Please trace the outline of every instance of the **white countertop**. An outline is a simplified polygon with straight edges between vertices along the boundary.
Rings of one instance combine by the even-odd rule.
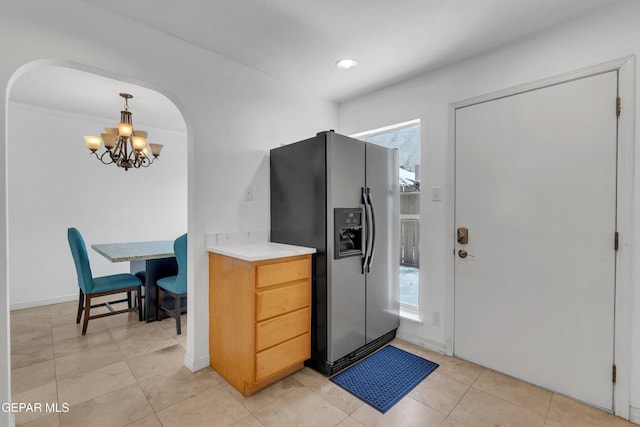
[[[229,239],[226,235],[207,235],[207,250],[210,252],[232,257],[247,261],[257,261],[303,255],[316,253],[316,249],[312,248],[271,242],[260,239],[248,239],[238,238],[235,234]]]

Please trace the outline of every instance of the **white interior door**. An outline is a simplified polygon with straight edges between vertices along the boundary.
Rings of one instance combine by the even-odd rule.
[[[467,244],[456,243],[455,280],[455,329],[454,352],[460,357],[607,409],[612,409],[613,387],[611,375],[613,363],[615,268],[617,119],[615,113],[618,73],[613,71],[458,109],[455,116],[455,225],[469,229]],[[458,250],[465,250],[469,256],[461,259]]]

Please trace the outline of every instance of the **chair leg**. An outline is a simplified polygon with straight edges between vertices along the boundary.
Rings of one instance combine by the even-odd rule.
[[[127,291],[127,298],[128,308],[132,308],[132,302],[131,291]]]
[[[86,293],[85,297],[84,320],[82,334],[82,335],[86,335],[87,328],[90,315],[91,303],[91,296],[87,294]]]
[[[181,311],[180,296],[175,294],[174,311],[176,319],[176,323],[177,335],[181,335]]]
[[[79,298],[77,314],[76,324],[79,324],[81,319],[83,309],[83,305],[84,295],[82,289],[79,289]]]
[[[139,321],[142,321],[143,319],[143,310],[142,303],[141,286],[139,286],[136,292],[137,296],[137,303],[139,315]]]
[[[156,304],[157,320],[160,321],[162,320],[161,304],[160,302],[163,297],[162,292],[162,287],[161,289],[158,285],[156,288]]]

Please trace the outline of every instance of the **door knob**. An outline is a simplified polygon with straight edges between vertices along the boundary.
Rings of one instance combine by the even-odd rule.
[[[468,255],[466,250],[462,249],[461,248],[458,252],[458,256],[461,258],[466,258],[467,256]]]

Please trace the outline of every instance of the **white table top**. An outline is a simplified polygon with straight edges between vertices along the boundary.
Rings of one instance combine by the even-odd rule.
[[[221,243],[214,245],[208,245],[207,249],[210,252],[232,257],[247,261],[257,261],[295,256],[316,253],[316,248],[311,248],[277,243],[265,241],[255,241],[251,242],[227,243]]]
[[[173,249],[174,240],[166,241],[134,242],[121,243],[97,244],[90,245],[94,250],[113,262],[117,262],[152,259],[169,258],[176,256]]]

